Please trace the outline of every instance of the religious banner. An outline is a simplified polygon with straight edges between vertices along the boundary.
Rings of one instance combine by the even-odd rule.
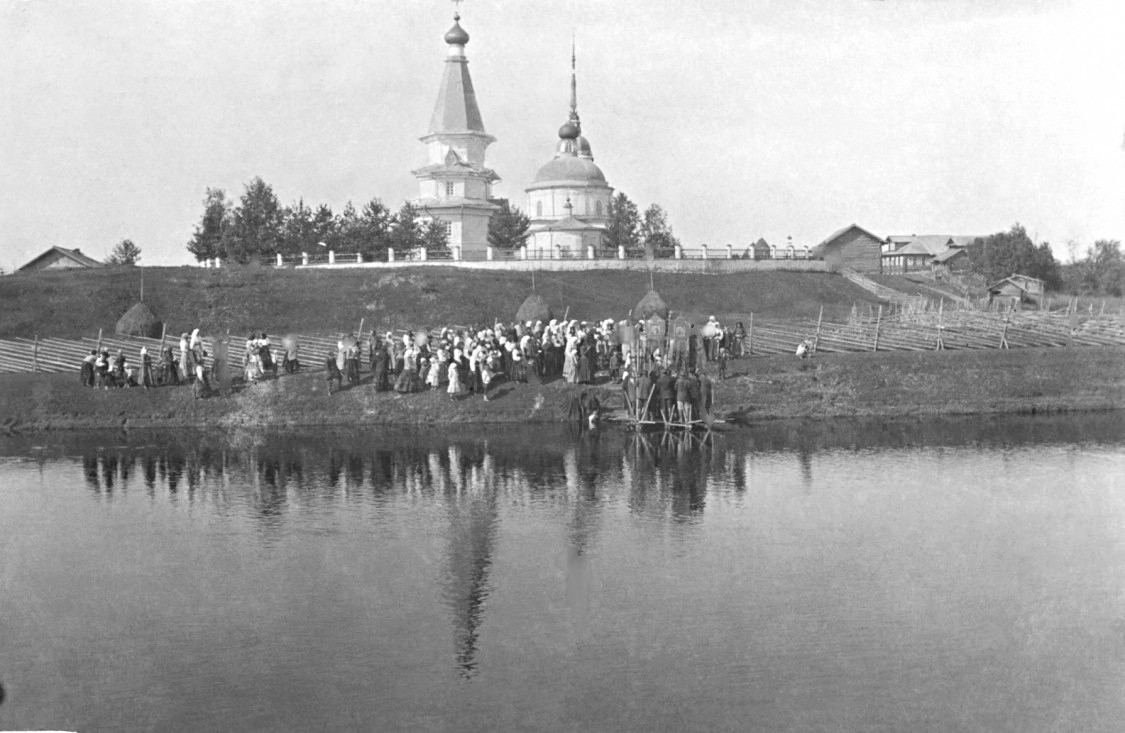
[[[688,347],[688,340],[691,332],[692,324],[685,318],[681,316],[672,320],[670,327],[669,341],[670,343],[670,354],[674,356],[686,355]]]
[[[645,321],[646,349],[651,352],[663,346],[666,334],[666,324],[664,319],[657,315],[652,315]]]

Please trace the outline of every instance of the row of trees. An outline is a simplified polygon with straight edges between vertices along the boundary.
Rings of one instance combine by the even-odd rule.
[[[616,249],[620,246],[624,246],[627,252],[635,252],[640,250],[651,251],[658,255],[669,255],[679,243],[668,222],[667,214],[659,204],[652,203],[641,216],[638,206],[623,192],[619,192],[612,198],[609,210],[609,222],[607,227],[606,244],[610,249]]]
[[[1079,257],[1077,243],[1069,242],[1070,263],[1063,265],[1055,259],[1048,242],[1036,243],[1028,235],[1024,227],[1017,223],[1009,230],[975,240],[968,248],[972,270],[991,282],[1016,273],[1029,275],[1043,280],[1048,289],[1078,294],[1122,296],[1125,292],[1125,258],[1119,240],[1098,240]]]
[[[247,183],[238,204],[233,204],[222,189],[208,188],[204,202],[204,212],[187,247],[197,261],[216,258],[242,263],[279,254],[289,256],[329,249],[343,253],[359,253],[368,258],[384,257],[388,247],[399,251],[424,247],[431,251],[441,251],[447,247],[447,234],[442,224],[423,216],[423,212],[407,201],[396,213],[389,210],[378,198],[374,198],[358,210],[349,201],[337,216],[328,205],[322,204],[313,209],[301,200],[290,206],[282,206],[272,188],[259,177]]]
[[[223,189],[207,188],[202,218],[186,248],[199,261],[217,258],[242,263],[275,255],[294,256],[304,252],[315,252],[321,247],[343,253],[359,253],[370,259],[383,257],[389,247],[399,251],[423,247],[432,252],[447,248],[447,235],[444,226],[407,201],[394,213],[376,197],[357,210],[350,201],[338,215],[325,203],[312,209],[301,200],[290,206],[282,206],[272,188],[259,177],[247,183],[237,205],[228,199]],[[669,254],[679,242],[668,223],[667,213],[656,203],[642,213],[623,191],[610,202],[606,247],[613,249],[623,245],[627,251],[651,250],[660,255]],[[488,243],[500,250],[513,250],[525,243],[531,221],[521,210],[504,200],[490,221]]]

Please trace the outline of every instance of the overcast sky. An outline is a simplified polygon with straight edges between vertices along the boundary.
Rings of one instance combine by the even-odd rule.
[[[812,245],[853,221],[881,236],[916,233],[987,234],[1019,222],[1066,260],[1066,242],[1125,237],[1125,3],[1118,0],[645,0],[465,0],[462,10],[470,67],[486,129],[498,138],[487,159],[502,179],[495,192],[525,208],[525,188],[551,155],[568,108],[571,33],[578,37],[579,111],[597,162],[614,188],[626,192],[641,208],[659,202],[685,246],[743,244],[757,237]],[[394,209],[418,190],[410,171],[423,159],[422,143],[438,89],[453,6],[449,0],[239,0],[0,0],[0,266],[9,271],[56,243],[102,258],[124,237],[138,243],[149,266],[190,263],[185,246],[201,216],[206,187],[221,187],[235,200],[254,175],[271,184],[282,202],[329,203],[334,209],[378,197]]]

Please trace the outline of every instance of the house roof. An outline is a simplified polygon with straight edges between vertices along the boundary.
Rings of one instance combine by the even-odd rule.
[[[857,230],[880,243],[884,240],[854,223],[836,231],[817,245],[812,250],[813,254],[816,255],[823,251],[823,248],[846,233],[853,230]]]
[[[32,269],[39,262],[53,254],[57,254],[74,262],[83,267],[103,267],[105,264],[84,254],[77,248],[72,250],[56,246],[54,246],[34,258],[26,264],[19,268],[19,270]]]
[[[928,252],[935,255],[951,247],[965,247],[972,243],[977,237],[976,235],[960,235],[932,234],[930,235],[892,235],[887,237],[885,241],[890,244],[894,245],[891,251],[897,254],[922,254]],[[904,251],[905,247],[912,247],[912,249]]]
[[[1010,283],[1023,290],[1028,290],[1028,285],[1032,283],[1043,283],[1041,279],[1019,274],[1013,274],[1013,275],[1003,278],[988,285],[986,289],[992,290],[1006,283]]]
[[[934,261],[940,263],[947,262],[957,256],[962,254],[966,254],[967,250],[963,247],[950,247],[950,248],[934,256]]]

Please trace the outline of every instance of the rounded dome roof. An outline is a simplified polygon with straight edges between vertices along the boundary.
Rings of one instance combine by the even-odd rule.
[[[577,154],[582,157],[592,158],[592,152],[591,147],[587,139],[583,136],[579,135],[576,139],[577,150]]]
[[[540,183],[554,181],[580,181],[605,183],[604,174],[592,160],[570,156],[559,156],[540,168],[533,183]]]
[[[568,121],[561,126],[558,132],[559,139],[577,139],[580,135],[580,128],[573,121]]]
[[[445,34],[444,39],[447,44],[454,45],[464,45],[468,43],[470,38],[468,33],[460,26],[456,19],[452,28]]]

